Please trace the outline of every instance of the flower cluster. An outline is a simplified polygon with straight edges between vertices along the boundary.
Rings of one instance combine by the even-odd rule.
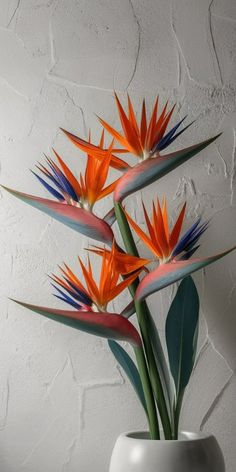
[[[88,248],[90,252],[100,257],[100,276],[97,282],[89,255],[86,265],[79,256],[80,276],[76,275],[67,264],[60,266],[60,275],[50,275],[55,297],[65,303],[66,309],[60,309],[31,305],[21,302],[17,303],[41,315],[80,330],[107,338],[111,350],[131,381],[147,416],[151,438],[156,439],[160,438],[159,421],[160,417],[166,439],[177,439],[179,418],[184,391],[190,377],[195,357],[198,326],[199,300],[194,283],[189,275],[219,259],[234,249],[205,258],[195,257],[200,238],[208,227],[208,221],[204,222],[199,218],[183,232],[186,209],[185,201],[174,223],[170,224],[166,197],[161,203],[158,198],[153,201],[151,212],[142,204],[146,229],[141,228],[126,210],[123,201],[126,197],[163,177],[210,145],[218,136],[168,154],[161,154],[193,123],[183,126],[186,116],[169,129],[175,106],[169,107],[168,101],[161,110],[157,97],[148,121],[145,99],[143,100],[140,118],[137,119],[131,100],[128,95],[127,112],[123,107],[116,93],[115,100],[122,131],[118,131],[99,116],[99,121],[103,128],[99,144],[92,143],[90,135],[88,141],[63,129],[71,142],[85,154],[87,159],[85,172],[77,178],[54,149],[55,161],[47,156],[45,164],[39,163],[33,173],[40,183],[53,198],[49,199],[26,194],[15,190],[7,189],[14,196],[49,215],[79,233],[103,243],[102,247],[96,246]],[[166,327],[166,340],[168,355],[168,363],[165,358],[157,330],[145,300],[149,295],[182,279],[167,316]],[[132,299],[119,314],[110,309],[109,303],[128,287]],[[102,218],[96,215],[95,203],[113,192],[114,207]],[[134,240],[133,231],[151,252],[150,258],[141,257]],[[135,352],[137,367],[124,349],[118,344],[117,340],[131,343]],[[112,226],[116,219],[125,248],[119,246]],[[107,186],[110,167],[122,173]],[[119,156],[133,154],[139,160],[132,166]],[[104,143],[105,130],[112,140],[107,148]],[[137,314],[138,328],[129,319],[133,313]],[[175,387],[174,395],[171,389],[170,374],[173,378]],[[155,267],[148,265],[155,262]]]
[[[62,300],[68,304],[79,310],[87,311],[102,312],[107,310],[107,304],[115,298],[137,278],[140,272],[148,260],[129,256],[128,254],[119,252],[114,243],[110,252],[105,249],[92,250],[102,256],[99,284],[96,284],[89,256],[87,268],[79,257],[79,261],[86,285],[86,288],[66,264],[60,268],[62,274],[61,278],[52,274],[53,285],[58,293],[56,297]],[[123,281],[119,281],[121,274],[126,276]]]

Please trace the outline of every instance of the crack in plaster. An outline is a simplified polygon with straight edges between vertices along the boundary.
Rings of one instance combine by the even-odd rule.
[[[178,87],[182,86],[181,85],[182,79],[182,73],[181,58],[179,49],[177,49],[177,65],[178,73],[177,77]],[[178,112],[180,112],[180,108],[179,107]]]
[[[134,65],[133,71],[129,81],[125,89],[126,90],[128,89],[133,80],[136,73],[138,61],[139,60],[141,44],[141,34],[142,32],[140,23],[136,13],[134,7],[132,0],[128,0],[128,2],[131,8],[135,22],[136,22],[137,26],[138,39],[137,44],[137,50]]]
[[[179,59],[177,56],[179,70],[178,75],[178,86],[182,85],[181,84],[181,79],[180,74],[182,74],[181,67],[180,57],[182,57],[185,67],[189,81],[198,85],[200,82],[192,77],[191,75],[189,66],[178,37],[175,24],[174,7],[175,2],[172,0],[170,9],[171,13],[171,26],[172,30],[177,46],[179,53]],[[224,85],[220,64],[213,33],[212,28],[212,15],[211,8],[214,0],[211,0],[209,4],[208,11],[208,19],[210,38],[210,52],[213,48],[213,62],[214,71],[215,69],[216,79],[218,75],[218,77],[221,87],[225,86]],[[215,61],[217,65],[217,71],[216,73],[215,66]]]
[[[62,364],[58,369],[52,378],[49,382],[45,382],[44,385],[45,386],[47,395],[51,398],[50,393],[56,380],[59,376],[63,374],[63,373],[66,368],[70,363],[68,356],[67,356],[65,360]]]
[[[225,20],[231,22],[236,23],[236,19],[231,17],[229,17],[226,15],[220,15],[216,13],[212,12],[211,15],[217,18]]]
[[[61,472],[66,472],[67,469],[68,471],[68,466],[70,465],[72,460],[73,454],[74,453],[77,441],[78,440],[74,439],[73,440],[70,445],[69,445],[67,449],[68,455],[65,461],[62,465]]]
[[[84,131],[84,135],[87,136],[88,136],[88,132],[85,118],[85,114],[83,109],[84,108],[80,107],[79,108],[81,112],[83,124]]]
[[[230,372],[228,380],[224,383],[214,398],[209,407],[205,413],[201,421],[199,430],[202,431],[205,425],[215,410],[215,409],[221,400],[223,396],[225,391],[230,384],[234,375],[234,371],[232,370],[224,356],[217,350],[213,342],[210,338],[207,332],[207,337],[200,350],[197,356],[193,370],[192,375],[193,375],[201,359],[205,352],[208,348],[210,346],[219,357],[222,358],[225,364]],[[203,316],[207,330],[208,332],[208,327],[204,315]]]
[[[209,30],[211,41],[211,45],[212,45],[215,58],[217,66],[218,72],[217,74],[216,69],[215,71],[216,75],[216,78],[218,74],[221,86],[223,86],[223,79],[220,64],[215,42],[212,27],[212,19],[211,8],[214,1],[215,0],[211,0],[211,1],[208,8],[208,14],[209,26]],[[215,69],[214,63],[215,65],[215,61],[213,59],[213,65],[214,69]]]
[[[43,7],[50,8],[53,4],[55,0],[50,0],[46,3],[42,2],[38,2],[36,1],[34,6],[33,8],[37,10],[38,9],[39,9]]]
[[[202,357],[207,349],[210,345],[209,339],[207,338],[200,348],[196,357],[196,358],[193,369],[192,374],[193,375]],[[204,320],[205,322],[205,317]],[[206,322],[205,323],[206,325]]]
[[[171,18],[171,19],[170,23],[174,38],[177,45],[177,89],[181,86],[183,78],[183,76],[181,58],[182,57],[186,68],[187,74],[190,80],[190,73],[188,69],[187,63],[184,57],[184,55],[178,39],[177,36],[175,25],[174,15],[173,10],[173,1],[170,6]],[[178,105],[178,113],[179,113],[183,105],[183,103],[180,105]],[[181,101],[182,102],[183,98],[185,101],[185,97],[184,96]]]
[[[224,174],[223,174],[225,178],[228,178],[229,176],[227,165],[226,161],[220,151],[218,146],[216,146],[216,149],[219,156],[223,164],[223,170]]]
[[[56,83],[66,86],[66,84],[75,86],[80,88],[84,88],[105,92],[112,92],[113,94],[113,88],[104,88],[99,86],[86,84],[79,83],[72,80],[59,75],[55,74],[55,72],[52,73],[51,70],[50,70],[47,76],[47,79],[50,80],[50,79]]]
[[[66,93],[67,98],[72,104],[72,105],[80,111],[82,117],[84,132],[85,136],[88,136],[87,127],[85,117],[84,111],[82,107],[78,105],[70,94],[68,90],[65,86],[63,86]]]
[[[41,245],[41,243],[42,243],[44,239],[51,227],[53,223],[53,218],[49,217],[49,221],[46,223],[44,227],[40,232],[38,239],[38,244]]]
[[[179,40],[177,35],[175,23],[174,12],[174,0],[172,0],[171,7],[170,5],[171,19],[171,23],[170,21],[172,31],[176,42],[179,53],[179,57],[181,56],[183,59],[189,81],[197,82],[191,77],[191,76],[189,67]]]
[[[223,396],[225,390],[226,390],[230,383],[234,375],[234,372],[232,368],[231,368],[223,354],[218,351],[209,335],[207,322],[206,324],[207,334],[207,339],[205,348],[202,353],[202,355],[206,348],[210,345],[216,354],[218,356],[222,359],[225,364],[230,372],[228,380],[223,384],[219,392],[217,393],[210,406],[207,410],[203,418],[200,425],[200,429],[201,431],[208,420],[211,416]]]
[[[232,298],[233,298],[236,287],[236,283],[233,276],[232,272],[229,268],[229,274],[231,279],[232,285],[232,286],[227,297],[228,306],[230,306],[232,302]]]
[[[206,335],[206,339],[201,348],[197,357],[193,370],[193,374],[201,358],[209,346],[211,347],[217,356],[221,358],[229,371],[229,377],[218,392],[216,394],[210,406],[205,413],[202,419],[200,426],[200,430],[202,430],[209,418],[210,418],[216,407],[219,403],[225,391],[229,385],[234,375],[234,371],[230,366],[227,360],[223,355],[216,347],[212,339],[211,339],[206,318],[202,311],[202,317],[205,323]],[[205,283],[202,284],[203,292],[203,299],[204,297]],[[201,278],[204,279],[204,272]]]
[[[66,95],[66,99],[70,101],[74,107],[78,109],[80,111],[82,118],[83,123],[84,133],[87,137],[87,127],[85,118],[85,114],[83,108],[76,103],[73,98],[70,94],[65,84],[63,82],[65,81],[57,81],[53,79],[51,74],[48,74],[47,78],[43,80],[43,81],[38,97],[42,96],[43,90],[45,86],[46,81],[55,83],[64,90]],[[34,117],[31,123],[30,129],[27,136],[29,137],[31,135],[35,125],[36,117]],[[73,86],[77,85],[78,84],[73,84]],[[53,144],[55,140],[54,138],[53,142]],[[68,85],[72,85],[71,83]],[[53,221],[53,219],[50,220]],[[58,134],[59,130],[57,133]]]
[[[72,378],[75,383],[77,383],[77,379],[75,370],[73,361],[70,353],[68,353],[68,360],[70,364],[72,374]]]
[[[36,116],[34,113],[31,121],[31,123],[27,136],[30,137],[33,131],[36,120]],[[46,80],[45,78],[42,82],[37,98],[37,101],[42,95],[43,90]],[[37,104],[37,103],[36,99],[34,104],[38,105]]]
[[[80,111],[82,118],[83,123],[84,133],[87,137],[88,134],[87,127],[85,118],[85,114],[83,108],[76,103],[74,99],[69,92],[66,86],[63,82],[62,84],[61,81],[55,81],[55,84],[56,82],[58,86],[64,89],[66,95],[66,99],[70,101],[72,105]],[[47,79],[43,81],[42,87],[41,87],[39,95],[42,95],[43,89],[45,85],[46,80],[54,82],[54,80],[50,80],[53,76],[50,74],[49,73]],[[34,122],[32,122],[31,128],[29,134],[31,134],[34,126]],[[73,85],[73,86],[78,85],[74,83],[72,84],[70,83],[70,85]],[[67,82],[69,85],[69,81],[66,81],[65,79],[65,83]]]
[[[44,432],[36,442],[23,460],[20,464],[20,468],[22,466],[28,465],[27,464],[37,449],[47,436],[50,430],[56,422],[59,417],[56,417],[48,426],[45,430]]]
[[[217,355],[218,356],[223,360],[229,370],[231,374],[231,376],[234,372],[232,368],[230,366],[227,360],[220,351],[216,348],[214,343],[212,339],[210,337],[208,333],[207,337],[208,336],[210,344],[212,348],[215,352]],[[208,330],[208,325],[207,328]]]
[[[30,101],[29,97],[21,92],[17,89],[11,84],[8,81],[5,77],[0,76],[0,80],[11,90],[19,96],[21,97],[28,102],[30,102]]]
[[[18,0],[18,1],[15,8],[9,21],[7,25],[7,29],[9,28],[14,18],[18,12],[21,2],[21,0]]]
[[[1,406],[4,405],[4,410],[3,415],[0,419],[0,430],[3,430],[6,426],[8,415],[9,403],[10,393],[9,378],[7,378],[6,385],[1,396]]]
[[[211,405],[207,411],[202,419],[199,429],[201,431],[202,431],[207,422],[210,418],[212,414],[221,400],[226,390],[231,383],[231,382],[234,375],[233,372],[230,377],[226,383],[224,385],[220,391],[216,396]]]
[[[84,383],[80,385],[81,390],[80,401],[79,414],[80,428],[80,432],[84,431],[85,423],[85,409],[86,393],[91,390],[94,390],[99,389],[105,387],[115,387],[119,386],[124,385],[125,382],[123,377],[120,374],[120,377],[109,380],[106,379],[93,382]]]
[[[125,380],[117,364],[117,369],[119,373],[119,378],[109,379],[102,379],[98,381],[84,382],[80,383],[76,376],[75,370],[71,356],[68,354],[65,361],[62,365],[57,371],[53,377],[49,382],[45,384],[47,393],[51,400],[50,392],[58,376],[62,374],[67,366],[71,365],[70,366],[72,374],[72,378],[78,389],[80,393],[79,398],[79,404],[78,427],[78,436],[83,430],[85,426],[85,421],[84,416],[86,395],[87,391],[101,388],[106,387],[115,387],[120,386],[125,384]],[[75,445],[71,444],[70,449],[71,449],[68,460],[64,464],[66,467],[70,462],[71,458]]]
[[[233,133],[233,145],[232,160],[231,169],[230,188],[230,198],[231,206],[233,205],[234,197],[234,185],[236,173],[236,131],[234,128]]]
[[[50,52],[50,59],[51,63],[49,73],[53,70],[54,66],[55,66],[57,61],[55,55],[55,45],[53,33],[52,26],[52,22],[50,18],[49,25],[49,34]]]
[[[176,200],[180,198],[185,197],[188,193],[189,192],[191,196],[196,196],[197,194],[195,185],[193,179],[184,176],[180,178],[179,179],[179,180],[176,191],[173,197],[173,200]]]

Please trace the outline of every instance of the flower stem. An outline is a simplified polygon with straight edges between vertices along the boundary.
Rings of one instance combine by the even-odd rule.
[[[158,409],[162,423],[165,439],[172,439],[172,433],[170,420],[166,403],[162,385],[160,377],[155,360],[152,347],[149,339],[148,322],[148,308],[146,302],[141,302],[135,301],[136,311],[142,334],[143,340],[144,345],[149,367],[150,377],[151,383],[158,407]]]
[[[151,439],[160,439],[160,435],[158,418],[156,408],[155,401],[149,375],[148,368],[144,352],[142,346],[142,349],[138,348],[134,348],[139,372],[144,392],[146,402],[147,406],[147,413]],[[123,223],[124,217],[122,219],[123,213],[119,204],[115,204],[115,212],[118,223],[123,240],[125,240],[124,233]],[[132,254],[137,255],[138,253],[135,245],[132,239],[127,240],[128,248],[126,246],[126,250]],[[135,292],[134,285],[129,287],[131,295],[134,296]],[[142,337],[142,330],[141,335]]]
[[[183,400],[184,390],[183,391],[179,393],[176,404],[174,415],[174,438],[172,438],[176,440],[178,439],[179,425],[180,414]]]
[[[157,403],[159,412],[161,419],[165,437],[167,439],[172,439],[172,435],[171,424],[166,403],[162,385],[149,337],[148,322],[149,315],[151,316],[147,305],[145,301],[142,302],[135,300],[135,304],[136,312],[139,324],[144,346],[148,364],[151,384]],[[115,211],[117,220],[119,227],[127,252],[139,258],[139,256],[131,231],[124,213],[120,204],[115,202]],[[134,297],[138,282],[138,278],[129,287],[131,294]]]
[[[151,439],[160,439],[160,434],[158,420],[155,403],[152,391],[148,370],[144,353],[143,347],[139,348],[134,348],[135,353],[143,389],[146,402],[147,410],[147,414],[149,426],[150,436]]]

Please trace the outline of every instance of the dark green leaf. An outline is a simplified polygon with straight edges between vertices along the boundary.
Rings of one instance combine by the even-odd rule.
[[[108,343],[111,350],[116,359],[123,369],[130,381],[143,407],[146,413],[146,403],[144,395],[143,389],[138,370],[136,366],[133,361],[124,349],[115,341],[108,339]]]
[[[193,366],[196,350],[197,333],[199,316],[199,297],[194,283],[192,278],[189,276],[182,280],[179,286],[176,294],[168,313],[166,323],[166,340],[168,352],[170,368],[174,381],[176,389],[176,398],[178,404],[178,397],[183,394],[183,392],[189,381]]]

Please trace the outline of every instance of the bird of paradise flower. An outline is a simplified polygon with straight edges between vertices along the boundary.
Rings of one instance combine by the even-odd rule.
[[[182,127],[185,117],[168,130],[175,106],[168,108],[168,101],[159,112],[159,100],[155,101],[149,121],[147,116],[145,99],[142,105],[140,122],[136,117],[132,103],[128,95],[128,112],[124,110],[116,93],[115,99],[122,131],[118,132],[102,118],[98,119],[104,128],[98,146],[63,129],[71,141],[87,155],[86,171],[78,180],[55,150],[56,162],[46,156],[46,164],[39,164],[33,173],[54,200],[37,197],[6,188],[14,196],[42,211],[84,235],[104,243],[111,248],[88,248],[102,258],[99,284],[95,280],[90,259],[86,265],[79,259],[81,269],[85,283],[80,280],[66,264],[60,268],[61,275],[51,275],[56,297],[74,309],[64,310],[33,305],[16,301],[21,305],[48,318],[87,332],[107,338],[112,352],[125,371],[136,391],[147,415],[151,437],[157,440],[160,436],[159,423],[156,406],[159,412],[166,440],[177,438],[179,415],[184,391],[191,375],[196,352],[196,338],[199,306],[197,292],[192,279],[187,276],[219,259],[234,250],[235,246],[221,253],[205,258],[196,258],[195,253],[199,247],[199,240],[210,224],[198,219],[182,234],[186,208],[186,201],[170,229],[167,201],[164,197],[162,205],[158,199],[153,202],[151,216],[143,205],[146,232],[133,220],[121,203],[126,197],[164,176],[211,144],[219,135],[184,149],[166,154],[162,154],[192,123]],[[176,321],[173,311],[167,316],[168,326],[167,345],[169,358],[169,371],[157,330],[145,301],[149,295],[181,279],[185,280],[177,291],[177,307],[185,294],[192,296],[191,335],[187,341],[191,354],[182,384],[176,374],[176,357],[171,346],[176,341],[172,334]],[[109,303],[128,287],[132,296],[131,302],[118,314],[108,311]],[[95,215],[94,207],[97,202],[111,193],[114,193],[114,208],[102,219]],[[140,257],[132,235],[131,228],[152,253],[150,258]],[[115,340],[129,341],[134,347],[138,368],[126,352]],[[126,248],[126,252],[117,245],[112,227],[115,216]],[[107,186],[106,183],[110,166],[124,174]],[[132,167],[118,156],[129,153],[137,157],[138,162]],[[104,129],[112,136],[112,140],[107,149],[104,145]],[[136,312],[140,329],[136,329],[128,318]],[[175,392],[173,401],[169,372],[170,370],[175,383]],[[147,267],[154,260],[158,266],[149,272]],[[123,148],[115,147],[114,140]],[[138,277],[144,272],[143,278]]]

